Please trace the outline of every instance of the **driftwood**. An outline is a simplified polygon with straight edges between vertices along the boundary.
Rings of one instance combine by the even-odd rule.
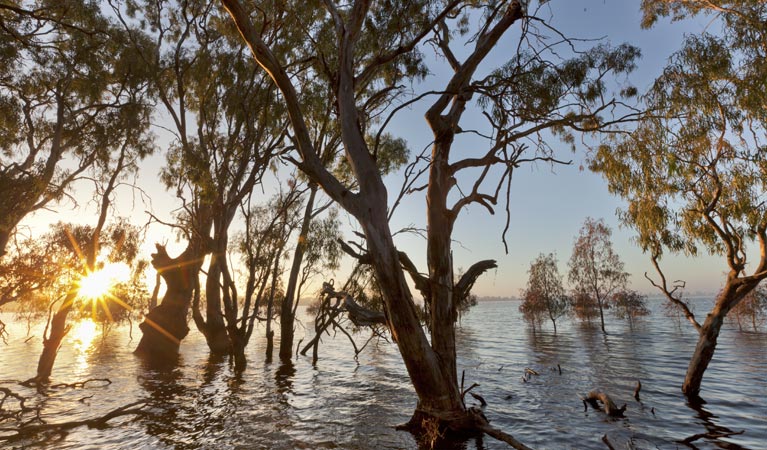
[[[479,429],[483,432],[492,437],[508,444],[513,448],[519,450],[531,450],[529,447],[515,439],[513,436],[499,429],[492,426],[488,424],[480,426]]]
[[[586,411],[589,405],[598,410],[601,409],[599,403],[603,405],[604,410],[606,414],[612,417],[623,417],[626,409],[626,404],[623,404],[619,409],[607,393],[597,390],[593,390],[583,399],[584,407]]]

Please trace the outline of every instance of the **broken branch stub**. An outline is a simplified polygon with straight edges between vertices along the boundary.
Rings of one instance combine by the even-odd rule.
[[[583,400],[584,406],[587,410],[589,404],[590,405],[597,410],[601,409],[600,402],[603,406],[604,410],[606,414],[612,417],[624,417],[624,413],[626,409],[626,404],[623,404],[619,409],[609,395],[599,390],[592,390]]]

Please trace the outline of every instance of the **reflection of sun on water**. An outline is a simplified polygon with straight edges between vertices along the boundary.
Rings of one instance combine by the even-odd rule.
[[[87,358],[88,352],[94,340],[100,333],[99,327],[91,318],[87,318],[75,323],[70,333],[73,340],[75,371],[79,374],[89,367]]]
[[[89,318],[87,318],[76,323],[71,331],[75,346],[78,350],[83,351],[89,347],[94,339],[100,332],[97,324]]]

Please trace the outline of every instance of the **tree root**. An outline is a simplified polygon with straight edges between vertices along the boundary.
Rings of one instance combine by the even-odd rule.
[[[593,390],[584,398],[582,400],[584,404],[584,411],[588,410],[588,405],[597,410],[601,409],[599,403],[601,402],[604,408],[606,414],[612,417],[623,417],[626,409],[626,404],[618,408],[611,398],[605,393],[598,390]]]
[[[519,450],[532,450],[524,444],[515,439],[513,436],[497,428],[491,426],[488,424],[481,427],[480,428],[481,431],[498,440],[504,442],[508,444],[513,448]]]
[[[449,419],[443,419],[418,410],[414,414],[408,423],[394,427],[398,430],[407,431],[411,433],[423,444],[428,448],[440,448],[441,440],[461,440],[483,433],[508,444],[513,448],[519,450],[531,450],[529,447],[519,441],[511,435],[491,425],[481,409],[476,407],[469,407],[460,416]]]
[[[17,428],[0,428],[0,432],[9,432],[12,434],[0,435],[0,441],[13,441],[34,435],[40,433],[50,431],[61,433],[67,430],[85,425],[91,428],[102,428],[106,426],[108,421],[116,417],[134,414],[144,414],[147,412],[143,408],[148,404],[148,400],[140,400],[115,409],[102,416],[90,419],[50,424],[46,423],[42,423],[37,425],[23,425]]]

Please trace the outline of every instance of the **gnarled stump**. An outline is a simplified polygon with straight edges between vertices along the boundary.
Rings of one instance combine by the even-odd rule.
[[[135,353],[162,359],[177,357],[180,342],[189,332],[186,320],[193,294],[195,277],[199,268],[200,262],[191,257],[189,249],[176,258],[170,258],[164,246],[156,244],[157,253],[152,254],[152,264],[167,284],[167,290],[160,305],[150,311],[139,326],[143,334]]]

